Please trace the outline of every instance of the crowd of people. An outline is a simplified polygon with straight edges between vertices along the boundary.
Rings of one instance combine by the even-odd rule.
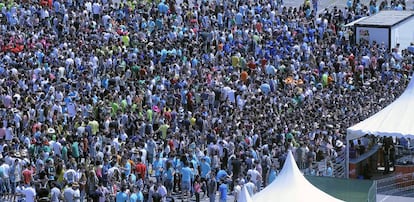
[[[117,201],[171,201],[178,198],[187,200],[194,195],[197,201],[206,197],[211,201],[226,201],[229,194],[237,194],[243,185],[252,195],[275,179],[289,149],[293,150],[299,167],[308,174],[336,176],[333,166],[344,149],[346,128],[370,116],[390,103],[401,94],[409,80],[414,58],[410,52],[396,48],[392,51],[382,43],[354,43],[352,30],[343,29],[343,25],[360,17],[373,14],[381,9],[405,9],[400,1],[382,2],[373,1],[368,5],[349,0],[347,8],[336,8],[317,11],[317,1],[307,1],[300,7],[284,7],[281,0],[198,1],[194,2],[173,0],[150,1],[110,0],[9,0],[0,2],[0,187],[1,201]],[[326,171],[320,172],[315,165],[322,161],[328,162]]]

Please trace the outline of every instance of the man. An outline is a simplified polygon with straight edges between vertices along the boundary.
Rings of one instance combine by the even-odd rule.
[[[53,182],[52,184],[53,188],[51,190],[51,202],[58,202],[62,199],[62,195],[61,191],[58,187],[56,182]]]
[[[128,202],[128,194],[126,192],[126,188],[127,190],[126,186],[122,186],[121,191],[116,194],[116,202]]]
[[[0,179],[1,177],[0,183],[1,181],[0,185],[4,194],[5,194],[5,197],[8,198],[11,190],[10,179],[10,168],[9,164],[6,163],[4,159],[1,159],[0,174]]]
[[[135,167],[135,169],[137,173],[137,175],[140,175],[143,180],[145,179],[146,171],[146,165],[143,163],[142,162],[141,158],[137,158],[138,162]]]
[[[189,193],[190,195],[191,187],[191,183],[192,179],[194,179],[193,173],[189,166],[188,167],[188,162],[185,162],[184,166],[181,171],[182,176],[182,180],[181,185],[182,191],[185,197],[188,197]]]
[[[256,193],[257,189],[255,184],[253,183],[250,175],[248,175],[247,178],[248,182],[244,185],[246,188],[248,192],[251,197]]]
[[[138,196],[139,198],[138,194],[139,196],[139,190],[137,186],[134,186],[133,188],[133,192],[130,196],[129,198],[129,202],[138,202]]]
[[[26,167],[26,169],[22,172],[24,184],[30,184],[30,183],[33,179],[33,172],[30,164],[27,164]]]
[[[73,188],[76,186],[75,183],[70,183],[72,184],[68,184],[70,185],[64,189],[63,196],[65,202],[74,202],[75,200],[75,190]]]
[[[258,190],[256,191],[261,191],[259,190],[261,186],[262,176],[258,170],[258,168],[257,170],[258,164],[256,164],[254,168],[255,169],[252,169],[248,170],[247,174],[251,176],[251,180],[255,185]]]
[[[22,191],[21,189],[21,193],[25,196],[25,201],[28,202],[35,202],[36,195],[36,191],[33,187],[33,183],[30,184],[32,185],[26,185],[24,189]]]
[[[166,199],[167,194],[167,190],[165,186],[163,185],[161,181],[159,183],[158,181],[158,186],[157,193],[160,194],[161,198],[161,201],[165,201]]]
[[[77,176],[77,172],[73,169],[68,169],[64,174],[64,178],[68,184],[75,183],[73,182],[77,181],[78,177]]]
[[[210,178],[207,184],[207,190],[208,196],[210,200],[210,202],[215,202],[216,193],[217,189],[217,182],[215,178],[215,175],[212,173],[210,173]]]
[[[228,192],[227,180],[222,180],[221,185],[219,187],[220,198],[219,201],[222,202],[226,202],[227,200],[227,190]]]

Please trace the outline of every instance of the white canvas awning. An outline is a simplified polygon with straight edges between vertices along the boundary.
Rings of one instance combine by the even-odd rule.
[[[237,202],[252,202],[251,196],[250,195],[247,190],[245,186],[244,185],[238,197]]]
[[[403,94],[392,103],[377,113],[365,120],[347,129],[347,139],[350,140],[358,138],[363,136],[367,134],[378,136],[389,136],[402,137],[402,136],[414,138],[414,79],[412,79],[403,93]]]
[[[269,185],[261,191],[252,197],[253,202],[273,202],[277,201],[284,202],[332,202],[341,201],[320,190],[311,184],[303,175],[297,166],[291,151],[289,151],[285,162],[283,168],[277,178]]]

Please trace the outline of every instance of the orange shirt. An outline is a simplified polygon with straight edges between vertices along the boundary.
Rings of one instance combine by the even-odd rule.
[[[248,77],[248,73],[245,71],[244,70],[241,74],[241,76],[240,76],[242,81],[245,82],[246,82]]]

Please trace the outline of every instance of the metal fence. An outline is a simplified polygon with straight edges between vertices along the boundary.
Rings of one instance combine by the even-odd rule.
[[[406,174],[398,174],[394,176],[382,179],[376,181],[377,185],[377,192],[378,194],[389,195],[397,196],[410,197],[414,197],[414,173],[408,173]]]

